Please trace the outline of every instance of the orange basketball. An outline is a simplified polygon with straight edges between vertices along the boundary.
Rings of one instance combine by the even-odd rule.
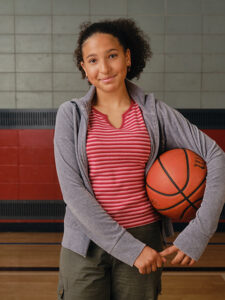
[[[206,181],[207,170],[205,161],[198,155],[192,151],[187,149],[175,149],[168,151],[159,156],[150,169],[146,179],[146,187],[149,198],[152,204],[158,212],[169,217],[176,222],[188,222],[195,217],[196,211],[200,207],[204,192]]]

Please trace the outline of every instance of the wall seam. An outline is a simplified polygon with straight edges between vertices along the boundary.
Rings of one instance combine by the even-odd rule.
[[[54,53],[53,46],[53,0],[51,0],[51,64],[52,64],[51,68],[52,72],[51,81],[51,89],[52,87],[51,96],[51,105],[53,109],[54,107],[54,55],[53,51]]]
[[[16,0],[13,0],[13,14],[14,30],[14,80],[15,88],[14,86],[15,100],[15,108],[18,108],[17,97],[17,75],[16,58],[16,26],[15,24],[16,20],[15,3]]]
[[[91,0],[89,0],[89,9],[88,13],[89,21],[91,21]]]
[[[167,29],[167,0],[164,0],[164,31],[163,48],[163,74],[163,99],[161,100],[165,101],[166,99],[166,68],[166,45]]]
[[[203,45],[204,29],[204,23],[203,6],[203,0],[201,0],[201,65],[200,82],[200,108],[204,107],[203,106],[203,98],[202,100],[203,96],[203,60],[204,54]]]

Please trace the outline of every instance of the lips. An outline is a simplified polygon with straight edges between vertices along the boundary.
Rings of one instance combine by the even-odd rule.
[[[112,79],[116,76],[114,75],[115,76],[111,76],[104,78],[100,79],[101,81],[106,82],[110,82],[112,80],[114,80]]]

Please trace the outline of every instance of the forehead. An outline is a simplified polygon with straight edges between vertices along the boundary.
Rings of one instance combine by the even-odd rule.
[[[119,41],[118,38],[110,34],[104,33],[95,33],[89,37],[83,44],[82,49],[84,51],[92,50],[94,48],[98,48],[96,49],[111,47],[121,48],[123,46],[121,46]]]

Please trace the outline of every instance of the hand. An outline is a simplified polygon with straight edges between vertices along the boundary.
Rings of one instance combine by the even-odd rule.
[[[175,245],[174,245],[167,248],[161,252],[160,251],[160,255],[164,257],[174,253],[176,253],[176,255],[171,262],[171,264],[175,264],[184,265],[192,266],[196,261],[177,248]]]
[[[138,269],[140,274],[148,274],[152,272],[157,271],[157,267],[158,268],[162,267],[163,263],[167,262],[165,261],[167,260],[163,257],[156,251],[150,247],[146,245],[134,263],[134,266]]]

